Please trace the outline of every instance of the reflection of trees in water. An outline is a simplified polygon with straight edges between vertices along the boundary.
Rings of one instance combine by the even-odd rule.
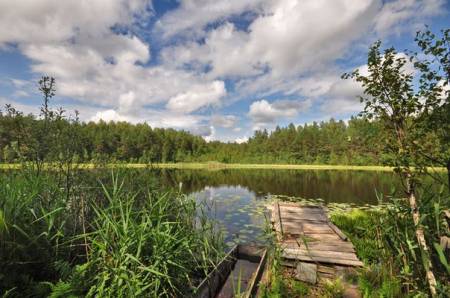
[[[376,202],[375,189],[389,195],[393,186],[399,183],[393,173],[381,172],[354,171],[276,170],[218,170],[214,171],[202,170],[151,169],[115,169],[114,174],[125,180],[126,190],[141,191],[153,191],[162,188],[178,188],[180,181],[183,185],[182,189],[186,194],[201,191],[207,186],[213,187],[228,186],[240,186],[255,194],[256,199],[260,199],[269,194],[296,196],[307,198],[321,198],[326,201],[341,202],[351,202],[360,204]],[[82,170],[85,174],[80,176],[86,186],[100,187],[99,181],[109,185],[112,178],[111,170]],[[151,185],[149,189],[143,189],[142,185]]]
[[[174,186],[183,181],[183,190],[188,193],[200,191],[206,186],[218,187],[220,186],[239,185],[248,189],[257,195],[280,194],[291,196],[299,196],[307,198],[321,198],[327,201],[339,202],[372,203],[376,202],[375,189],[386,194],[390,192],[395,179],[392,173],[378,172],[346,171],[316,171],[310,170],[306,171],[292,170],[220,170],[216,171],[198,170],[161,170],[159,174],[163,181]]]

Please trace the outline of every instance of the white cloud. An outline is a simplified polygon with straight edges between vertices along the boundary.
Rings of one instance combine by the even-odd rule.
[[[235,126],[238,121],[238,119],[236,116],[232,115],[213,115],[210,120],[212,125],[221,127],[226,128],[231,128]]]
[[[375,29],[379,35],[386,35],[394,33],[398,34],[404,31],[415,31],[422,28],[424,20],[432,16],[438,15],[445,12],[444,6],[446,2],[445,0],[397,0],[385,3],[375,19]]]
[[[101,120],[108,122],[112,121],[116,122],[120,121],[135,122],[129,117],[124,116],[119,114],[119,113],[112,109],[108,109],[110,110],[101,111],[97,112],[91,119],[91,121],[97,122]]]
[[[30,60],[33,75],[45,74],[55,76],[57,81],[57,95],[74,99],[85,119],[127,120],[132,122],[147,121],[150,125],[186,129],[216,138],[214,127],[228,128],[235,133],[241,127],[235,127],[238,119],[231,115],[222,115],[215,109],[245,98],[278,98],[278,101],[260,100],[250,104],[248,115],[254,127],[269,125],[283,118],[294,118],[314,104],[324,113],[337,114],[353,112],[360,107],[354,97],[362,89],[353,83],[340,80],[341,71],[336,63],[337,59],[347,59],[359,45],[366,51],[368,43],[375,38],[406,31],[414,31],[425,19],[444,12],[445,0],[397,0],[386,2],[379,0],[286,0],[280,1],[258,0],[229,1],[225,0],[206,1],[181,0],[179,7],[166,13],[151,29],[153,34],[139,31],[152,15],[151,0],[66,0],[0,1],[0,46],[18,50]],[[11,82],[18,97],[33,93],[36,85],[18,80]],[[156,49],[149,38],[163,39]],[[308,101],[288,100],[282,98],[308,98]],[[201,115],[210,111],[207,107],[213,109],[211,118]],[[234,23],[236,16],[249,17]]]
[[[72,98],[89,105],[104,106],[108,112],[100,111],[99,116],[121,119],[143,119],[135,115],[146,106],[167,101],[167,107],[178,112],[189,113],[205,106],[220,105],[220,100],[226,93],[225,86],[222,81],[208,79],[200,75],[184,70],[176,70],[166,65],[144,66],[151,58],[149,44],[132,33],[119,34],[110,29],[117,25],[124,28],[132,28],[136,21],[149,16],[148,8],[152,3],[143,0],[123,1],[62,1],[40,0],[32,3],[21,1],[0,3],[0,44],[16,43],[21,52],[32,61],[31,68],[34,73],[50,75],[56,78],[58,95]],[[16,81],[17,89],[22,82]]]
[[[321,68],[328,62],[340,56],[351,41],[358,37],[367,29],[376,12],[376,7],[371,0],[357,1],[342,0],[329,2],[324,0],[306,1],[286,1],[271,2],[264,6],[264,12],[250,24],[247,32],[237,30],[234,25],[227,23],[209,32],[204,42],[200,43],[191,42],[169,50],[166,54],[168,60],[174,61],[174,56],[182,58],[175,61],[182,64],[200,62],[211,66],[210,75],[215,76],[222,76],[251,75],[260,74],[268,68],[275,77],[287,76]]]
[[[110,27],[116,24],[131,25],[134,21],[133,15],[138,14],[148,14],[146,8],[151,7],[151,2],[147,0],[134,0],[130,1],[120,0],[100,0],[96,1],[82,0],[36,0],[32,1],[20,0],[15,1],[0,1],[0,45],[7,43],[48,43],[57,42],[70,39],[81,33],[88,35],[95,36],[110,32]]]
[[[108,122],[111,121],[126,121],[132,123],[140,123],[145,122],[153,127],[171,128],[189,131],[194,134],[201,136],[208,141],[212,140],[215,136],[215,131],[214,127],[208,124],[207,117],[203,116],[182,114],[165,110],[153,110],[137,111],[133,114],[121,113],[112,109],[100,110],[94,115],[87,120],[97,122],[101,120]]]
[[[196,35],[201,34],[201,32],[207,24],[218,20],[222,20],[232,15],[241,14],[246,11],[259,10],[263,1],[261,0],[241,0],[237,1],[219,0],[210,1],[206,0],[195,1],[191,0],[182,0],[178,9],[166,13],[156,24],[156,32],[163,35],[161,36],[166,39],[174,35],[182,33],[185,35]]]
[[[254,125],[254,129],[259,129],[266,126],[274,123],[280,118],[292,118],[296,116],[301,112],[305,112],[310,106],[311,102],[308,100],[299,101],[301,100],[280,100],[270,103],[266,100],[262,100],[256,101],[251,104],[249,110],[248,115],[251,119]]]
[[[220,100],[226,93],[225,85],[223,81],[214,81],[207,85],[202,85],[192,86],[188,91],[180,93],[170,98],[166,106],[169,109],[175,111],[189,113],[197,110],[202,107],[210,105],[218,105],[220,102]]]
[[[243,137],[239,137],[234,140],[235,142],[239,144],[247,142],[249,138],[245,136]]]

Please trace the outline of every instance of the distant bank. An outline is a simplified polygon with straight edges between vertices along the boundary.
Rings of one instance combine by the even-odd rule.
[[[191,162],[193,163],[188,162],[184,163],[150,163],[146,164],[136,163],[110,163],[104,164],[84,163],[76,165],[76,167],[82,169],[105,168],[149,168],[172,169],[204,169],[208,170],[231,169],[263,169],[286,170],[339,170],[362,171],[381,171],[388,172],[393,171],[393,167],[381,166],[366,166],[344,165],[316,165],[294,164],[240,164],[234,163],[230,164],[215,162],[205,162],[201,163]],[[21,169],[21,164],[0,164],[0,169]],[[444,172],[447,170],[442,167],[431,167],[427,170],[435,172]],[[47,169],[52,164],[46,164]]]

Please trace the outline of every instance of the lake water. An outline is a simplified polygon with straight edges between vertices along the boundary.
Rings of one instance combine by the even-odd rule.
[[[395,174],[388,172],[348,171],[282,170],[256,170],[165,170],[157,171],[157,179],[163,186],[180,187],[182,191],[195,197],[198,202],[204,204],[207,214],[218,221],[224,229],[226,241],[230,247],[233,243],[260,241],[265,223],[264,205],[273,195],[283,195],[291,197],[300,197],[308,199],[339,203],[351,203],[356,205],[377,204],[376,191],[386,194],[392,193],[394,186],[400,186]]]

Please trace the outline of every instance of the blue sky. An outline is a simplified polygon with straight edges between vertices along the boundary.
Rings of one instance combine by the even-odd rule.
[[[395,0],[391,1],[371,0],[244,0],[236,1],[214,0],[183,1],[115,0],[73,0],[6,1],[0,0],[0,105],[10,103],[27,113],[37,113],[40,102],[36,81],[43,75],[51,75],[57,79],[57,95],[53,101],[53,106],[63,106],[68,112],[78,110],[83,121],[111,121],[148,122],[151,126],[184,129],[203,136],[206,140],[242,141],[252,135],[255,129],[273,129],[276,125],[301,124],[333,118],[347,120],[362,108],[356,97],[362,90],[355,82],[341,80],[340,75],[355,68],[364,68],[368,46],[379,38],[387,46],[394,46],[400,51],[414,48],[414,34],[427,24],[435,31],[449,27],[449,2],[442,0]]]

